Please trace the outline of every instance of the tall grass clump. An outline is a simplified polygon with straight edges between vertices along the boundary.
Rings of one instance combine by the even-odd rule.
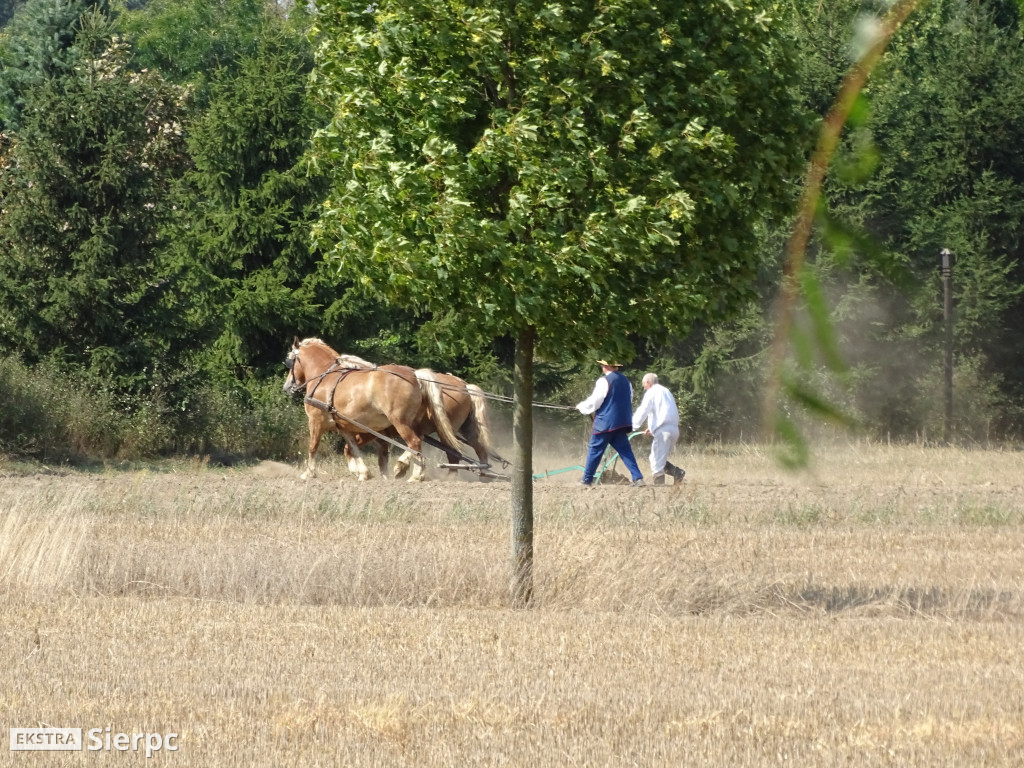
[[[6,453],[21,455],[47,461],[63,461],[82,456],[111,457],[118,453],[125,417],[115,409],[110,391],[86,384],[79,378],[65,373],[49,362],[30,368],[14,357],[0,360],[0,401],[5,405],[0,411],[0,448]]]
[[[80,569],[81,555],[89,537],[90,524],[88,519],[79,512],[82,506],[82,494],[77,492],[61,498],[55,507],[44,506],[41,510],[36,505],[15,499],[0,506],[0,592],[38,595],[52,595],[66,590]]]

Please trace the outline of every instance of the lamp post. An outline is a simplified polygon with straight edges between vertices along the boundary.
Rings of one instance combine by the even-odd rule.
[[[953,398],[953,337],[952,316],[953,312],[952,287],[953,256],[949,249],[943,248],[940,252],[944,292],[944,442],[950,443],[952,424]]]

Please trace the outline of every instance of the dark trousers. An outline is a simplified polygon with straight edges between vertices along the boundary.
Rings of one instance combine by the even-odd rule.
[[[587,458],[582,481],[588,484],[592,482],[606,448],[609,444],[618,453],[634,481],[642,478],[642,474],[632,451],[628,437],[630,430],[629,426],[607,432],[592,434],[589,442]]]

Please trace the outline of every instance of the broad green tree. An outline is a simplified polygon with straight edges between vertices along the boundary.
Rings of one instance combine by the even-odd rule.
[[[532,378],[534,357],[632,356],[632,339],[685,332],[695,320],[725,317],[751,296],[758,265],[753,230],[758,220],[784,212],[805,146],[805,126],[790,94],[792,64],[774,36],[768,5],[757,2],[585,3],[408,1],[356,2],[330,0],[319,4],[316,88],[333,115],[316,139],[315,160],[333,182],[318,225],[317,240],[344,278],[354,279],[385,301],[457,319],[444,325],[463,344],[478,345],[504,335],[515,339],[513,519],[513,600],[528,602],[532,588]]]

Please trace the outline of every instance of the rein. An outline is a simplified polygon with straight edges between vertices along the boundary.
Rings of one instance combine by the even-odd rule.
[[[376,365],[369,367],[356,365],[339,368],[341,357],[329,369],[313,379],[309,379],[300,389],[307,387],[311,381],[321,380],[328,374],[342,370],[342,376],[355,371],[366,371],[383,370],[394,375],[401,376],[398,372],[388,370]],[[470,392],[471,397],[481,396],[487,399],[508,404],[514,403],[514,397],[481,390],[480,396]],[[569,406],[535,401],[530,404],[534,407],[571,411],[575,410],[575,406]],[[462,390],[460,386],[437,382],[438,388],[456,391]],[[285,364],[290,370],[294,365],[294,359],[289,359]]]

